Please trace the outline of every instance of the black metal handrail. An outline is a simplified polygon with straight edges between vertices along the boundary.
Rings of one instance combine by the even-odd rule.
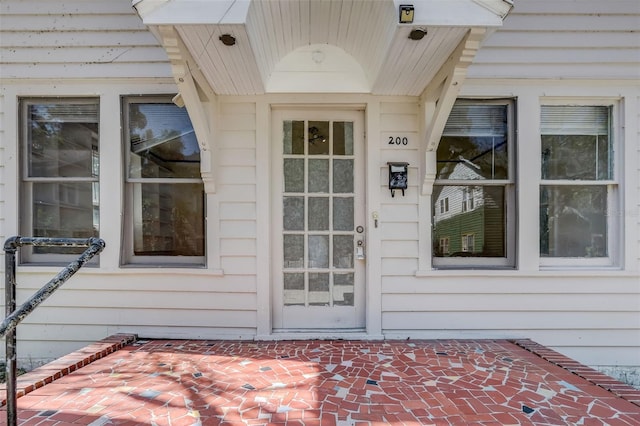
[[[5,258],[5,307],[6,316],[0,327],[0,338],[5,337],[6,351],[6,383],[7,425],[12,426],[17,425],[17,374],[16,330],[17,325],[45,300],[59,288],[85,264],[104,249],[106,243],[101,239],[93,237],[87,239],[69,238],[52,238],[15,236],[7,239],[4,244]],[[26,301],[20,308],[16,309],[16,253],[18,248],[24,246],[51,247],[88,247],[85,251]]]

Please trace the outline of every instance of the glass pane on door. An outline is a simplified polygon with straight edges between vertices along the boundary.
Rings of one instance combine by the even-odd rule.
[[[344,121],[283,121],[283,173],[284,193],[282,198],[283,224],[283,301],[285,306],[325,307],[354,306],[355,254],[356,234],[354,230],[355,200],[353,123]]]

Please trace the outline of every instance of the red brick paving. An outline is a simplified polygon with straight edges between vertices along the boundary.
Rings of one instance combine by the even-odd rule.
[[[50,366],[21,377],[23,388],[27,389],[30,374],[44,385],[18,398],[20,425],[179,425],[319,425],[323,426],[372,425],[640,425],[640,406],[633,403],[633,389],[585,367],[549,349],[528,340],[513,342],[501,340],[392,341],[380,342],[354,341],[291,341],[273,342],[183,341],[166,340],[130,342],[134,336],[116,336],[92,346],[102,355],[94,357],[85,351],[78,352],[96,360],[88,364],[69,355],[66,361],[83,366],[51,383],[44,375],[57,376]],[[562,367],[563,363],[591,378],[592,382]],[[627,400],[615,394],[620,386],[631,397]],[[0,424],[4,424],[5,413],[1,412]]]

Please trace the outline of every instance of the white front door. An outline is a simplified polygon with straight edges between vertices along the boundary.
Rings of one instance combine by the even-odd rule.
[[[272,277],[274,328],[282,330],[317,330],[360,329],[365,327],[364,293],[366,244],[364,224],[364,136],[362,111],[349,111],[275,110],[273,116],[273,218]]]

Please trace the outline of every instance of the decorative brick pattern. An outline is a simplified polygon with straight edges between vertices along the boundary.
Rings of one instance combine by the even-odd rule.
[[[17,396],[21,397],[31,392],[48,384],[116,351],[121,349],[127,345],[133,343],[138,337],[133,334],[115,334],[56,360],[17,377]],[[0,384],[0,406],[6,405],[6,383]]]
[[[528,339],[521,339],[512,341],[517,345],[554,364],[606,390],[611,392],[620,397],[640,406],[640,390],[619,381],[594,369],[579,363],[547,347]]]
[[[271,342],[138,340],[131,344],[18,399],[19,418],[23,424],[64,425],[72,424],[107,425],[169,424],[174,425],[326,425],[330,426],[399,424],[410,425],[566,425],[584,424],[640,425],[640,407],[546,360],[521,345],[535,343],[522,340],[519,345],[505,340],[383,341],[293,341]],[[562,362],[574,362],[558,355],[549,353]],[[545,347],[534,347],[540,353]]]

